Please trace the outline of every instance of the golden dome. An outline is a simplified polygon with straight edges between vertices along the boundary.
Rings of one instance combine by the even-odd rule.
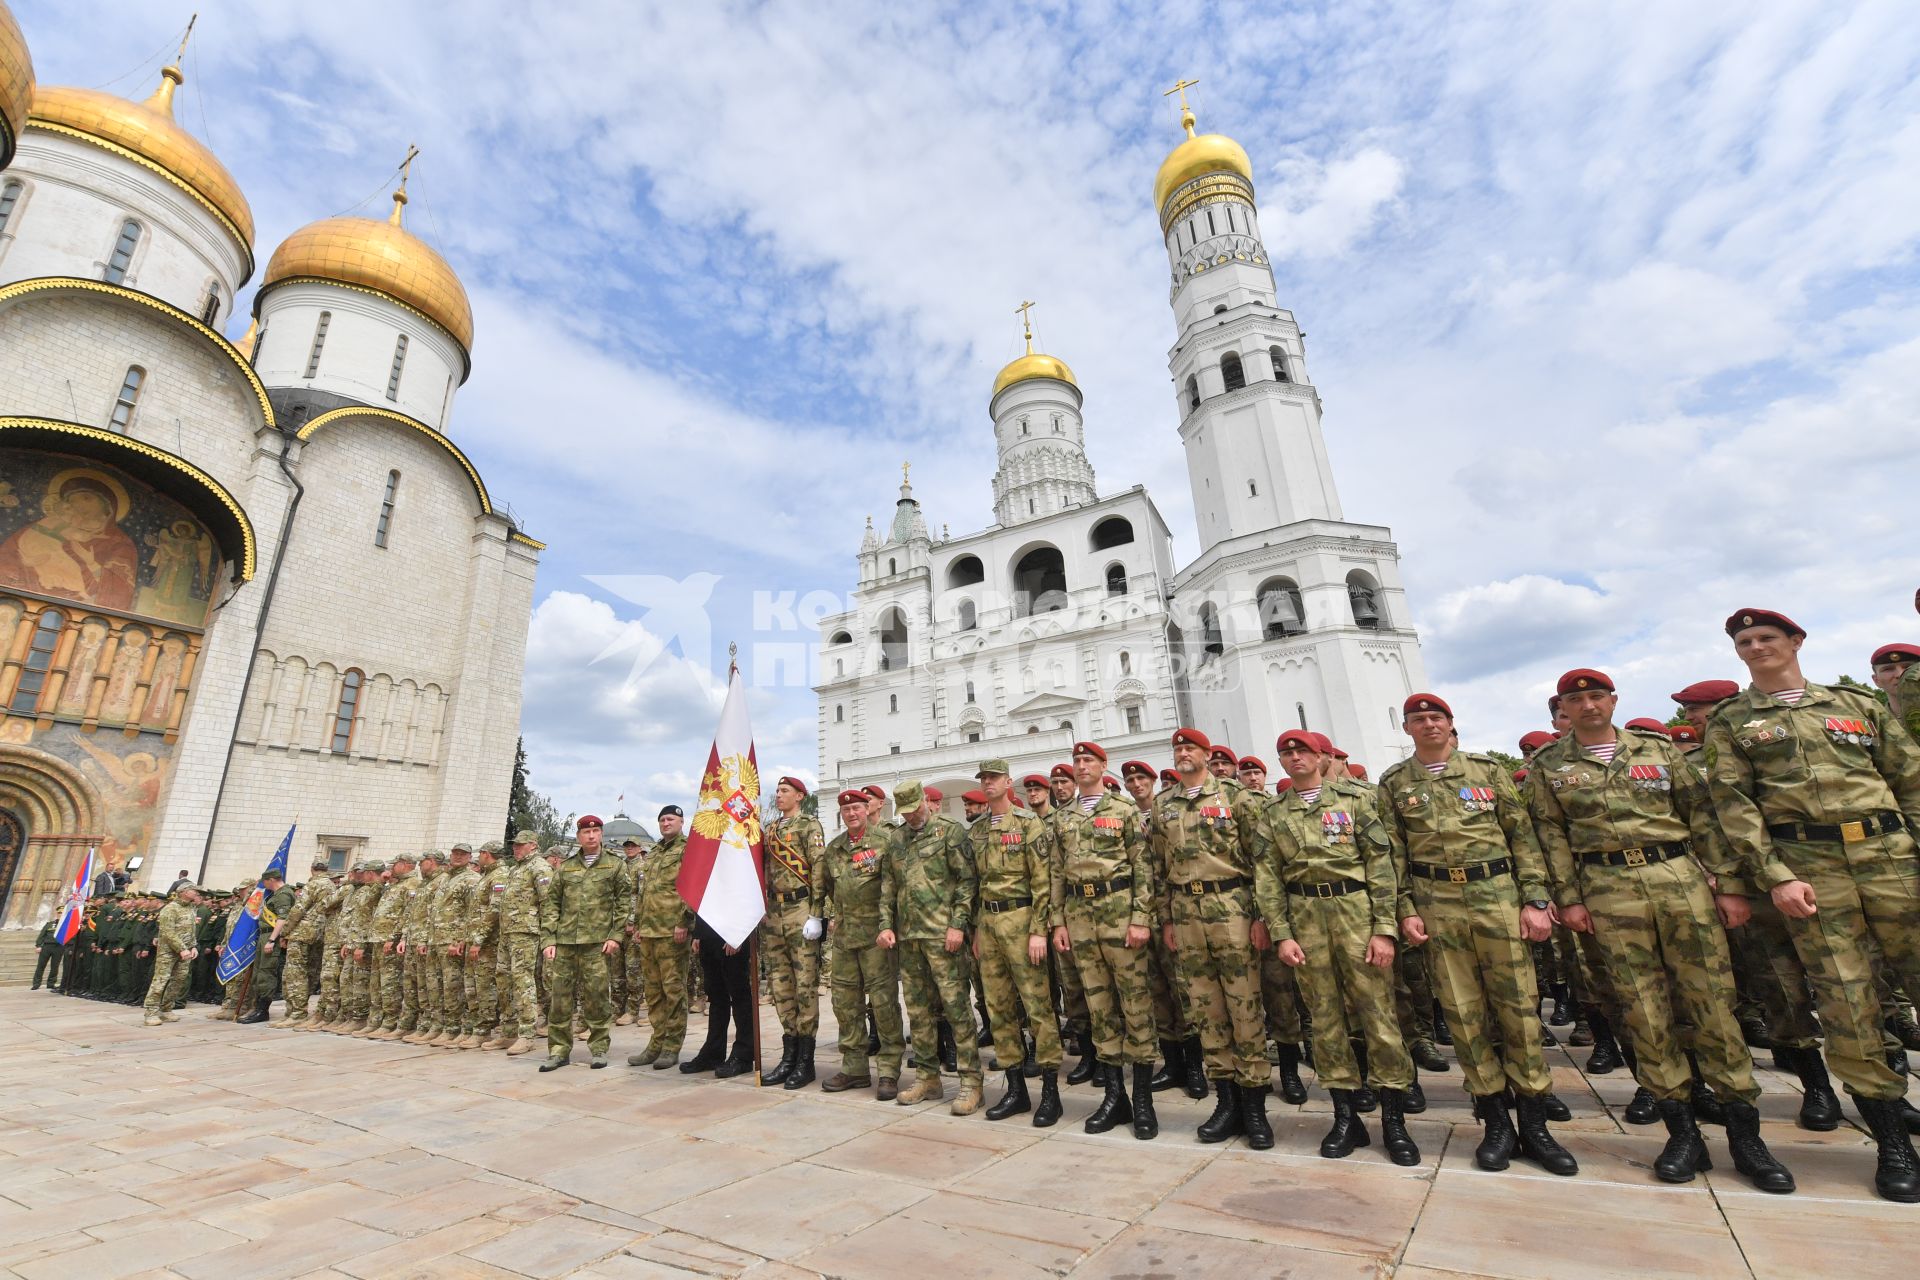
[[[4,1],[0,0],[0,169],[10,163],[20,133],[26,125],[34,90],[34,74],[29,51],[22,32]]]
[[[163,68],[161,84],[145,102],[136,103],[100,91],[74,87],[40,87],[34,92],[28,123],[77,138],[130,158],[175,183],[216,214],[242,243],[250,259],[255,232],[251,210],[236,181],[206,145],[185,131],[173,118],[172,103],[175,87],[184,81],[178,65]]]
[[[473,337],[473,318],[467,293],[453,270],[435,250],[403,228],[400,215],[406,200],[404,188],[394,193],[394,210],[386,222],[352,216],[324,219],[295,231],[272,254],[262,284],[262,292],[285,280],[306,278],[370,290],[386,296],[419,313],[449,333],[464,351],[470,351]]]
[[[1007,387],[1022,381],[1043,378],[1056,379],[1077,387],[1077,383],[1071,370],[1065,362],[1053,356],[1030,351],[1007,364],[996,377],[991,395],[996,396]]]
[[[1183,110],[1181,121],[1188,137],[1165,158],[1155,179],[1153,205],[1157,214],[1164,214],[1169,197],[1192,180],[1210,174],[1233,174],[1252,186],[1252,165],[1247,153],[1235,140],[1220,134],[1195,135],[1195,118],[1191,110]]]

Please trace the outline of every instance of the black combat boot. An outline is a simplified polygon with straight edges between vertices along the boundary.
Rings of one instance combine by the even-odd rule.
[[[1199,1038],[1190,1035],[1183,1043],[1184,1082],[1182,1086],[1183,1091],[1190,1099],[1199,1100],[1208,1096],[1209,1086],[1205,1071],[1204,1055]]]
[[[1105,1133],[1120,1124],[1129,1123],[1132,1119],[1132,1111],[1126,1089],[1123,1066],[1117,1064],[1103,1065],[1102,1080],[1105,1093],[1100,1104],[1084,1123],[1084,1132],[1091,1134]]]
[[[772,1069],[763,1073],[761,1077],[761,1085],[768,1087],[783,1084],[793,1068],[796,1055],[799,1037],[783,1034],[782,1039],[782,1056]]]
[[[1282,1041],[1278,1046],[1278,1064],[1281,1097],[1287,1104],[1299,1106],[1307,1100],[1307,1090],[1299,1074],[1300,1056],[1299,1045]]]
[[[1061,1118],[1062,1106],[1058,1090],[1058,1072],[1054,1069],[1047,1069],[1041,1076],[1041,1099],[1031,1118],[1033,1127],[1051,1127]]]
[[[1502,1093],[1475,1097],[1473,1114],[1483,1122],[1484,1135],[1475,1152],[1476,1165],[1485,1171],[1501,1171],[1507,1169],[1517,1147],[1518,1137],[1508,1110],[1506,1094]]]
[[[1571,1120],[1571,1114],[1566,1104],[1550,1090],[1540,1097],[1543,1111],[1547,1119],[1557,1123],[1565,1123]]]
[[[1659,1121],[1660,1115],[1658,1101],[1649,1089],[1639,1086],[1636,1090],[1622,1117],[1626,1123],[1637,1125],[1650,1125]]]
[[[1370,1146],[1370,1139],[1362,1120],[1354,1105],[1354,1091],[1342,1089],[1330,1090],[1334,1106],[1334,1123],[1320,1144],[1319,1153],[1323,1158],[1336,1159],[1345,1158],[1355,1149]]]
[[[1417,1068],[1433,1073],[1444,1073],[1450,1070],[1450,1063],[1441,1055],[1433,1042],[1425,1039],[1418,1039],[1408,1045],[1408,1053]]]
[[[1724,1126],[1726,1117],[1723,1103],[1697,1074],[1692,1081],[1690,1103],[1699,1122]]]
[[[1409,1167],[1419,1165],[1421,1157],[1417,1146],[1406,1129],[1404,1104],[1407,1096],[1402,1091],[1384,1088],[1379,1091],[1381,1114],[1381,1128],[1383,1145],[1393,1163]]]
[[[1548,1022],[1552,1026],[1567,1026],[1572,1020],[1569,997],[1568,984],[1564,982],[1552,983],[1551,994],[1553,1003]]]
[[[1543,1104],[1548,1095],[1534,1096],[1518,1095],[1515,1107],[1518,1118],[1518,1152],[1552,1174],[1570,1176],[1578,1172],[1577,1160],[1558,1144],[1547,1129],[1547,1114]]]
[[[1217,1143],[1242,1133],[1244,1128],[1239,1109],[1237,1086],[1230,1080],[1223,1079],[1214,1082],[1216,1094],[1216,1106],[1211,1116],[1199,1125],[1196,1132],[1202,1143]]]
[[[1661,1180],[1673,1183],[1688,1183],[1693,1181],[1696,1173],[1710,1171],[1712,1166],[1707,1148],[1698,1128],[1693,1108],[1688,1100],[1673,1099],[1659,1101],[1660,1112],[1670,1137],[1654,1164],[1655,1172]]]
[[[1094,1080],[1100,1064],[1096,1050],[1089,1035],[1083,1042],[1084,1049],[1077,1063],[1067,1076],[1065,1081],[1068,1086],[1075,1086]]]
[[[866,1015],[866,1019],[868,1034],[868,1053],[869,1057],[877,1056],[882,1048],[877,1028],[877,1024],[873,1012],[869,1009]]]
[[[1568,1045],[1574,1047],[1591,1047],[1594,1043],[1594,1035],[1585,1013],[1583,1010],[1577,1014],[1567,1041]]]
[[[1241,1122],[1250,1150],[1270,1150],[1274,1144],[1274,1136],[1264,1108],[1271,1088],[1265,1085],[1254,1087],[1239,1087],[1237,1091],[1239,1099]]]
[[[250,1012],[237,1018],[236,1022],[240,1024],[251,1024],[269,1021],[269,1011],[271,1003],[271,998],[261,998],[256,1001],[254,1009]]]
[[[1878,1148],[1878,1159],[1875,1180],[1876,1193],[1885,1199],[1905,1203],[1920,1202],[1920,1163],[1898,1108],[1893,1101],[1862,1098],[1856,1095],[1854,1101],[1861,1116],[1867,1123]]]
[[[1183,1047],[1180,1041],[1164,1039],[1159,1041],[1164,1065],[1150,1077],[1150,1092],[1159,1092],[1179,1085],[1183,1069]]]
[[[816,1040],[814,1036],[796,1037],[794,1060],[783,1083],[783,1087],[788,1090],[799,1090],[816,1079],[814,1059]]]
[[[1775,1194],[1792,1193],[1797,1187],[1791,1173],[1771,1153],[1760,1136],[1760,1118],[1757,1109],[1751,1104],[1735,1100],[1725,1101],[1727,1136],[1736,1169],[1762,1191]]]
[[[721,1066],[725,1060],[725,1042],[707,1039],[693,1058],[678,1065],[681,1074],[696,1074],[712,1071]]]
[[[951,1023],[943,1019],[937,1023],[937,1058],[942,1068],[950,1074],[958,1072],[957,1057],[957,1047]]]
[[[1439,1001],[1436,998],[1433,1002],[1434,1041],[1441,1046],[1451,1047],[1454,1041]]]
[[[987,1109],[984,1117],[990,1121],[997,1121],[1032,1110],[1024,1072],[1017,1069],[1006,1072],[1006,1087],[1000,1099]]]
[[[1885,1020],[1886,1030],[1896,1038],[1907,1050],[1920,1052],[1920,1021],[1916,1021],[1915,1009],[1905,1005],[1900,1005],[1897,1013]]]
[[[1023,1036],[1025,1050],[1025,1057],[1019,1068],[1022,1075],[1029,1080],[1040,1076],[1042,1070],[1035,1056],[1036,1051],[1034,1039],[1029,1033]]]
[[[1750,1049],[1768,1049],[1772,1047],[1772,1043],[1767,1022],[1763,1014],[1757,1009],[1749,1007],[1737,1014],[1737,1020],[1741,1029],[1743,1039]]]
[[[1405,1114],[1412,1115],[1424,1114],[1428,1107],[1428,1102],[1416,1070],[1413,1079],[1405,1093],[1402,1102],[1402,1108]]]
[[[980,1048],[989,1048],[994,1043],[991,1022],[984,1001],[984,989],[976,987],[975,1007],[978,1031],[975,1045]]]
[[[1559,1047],[1559,1039],[1545,1022],[1540,1022],[1540,1028],[1543,1048]]]
[[[1133,1069],[1132,1132],[1136,1139],[1147,1140],[1155,1138],[1159,1131],[1152,1093],[1154,1074],[1152,1064],[1136,1064]]]
[[[1352,1044],[1359,1077],[1362,1082],[1360,1087],[1352,1092],[1352,1104],[1356,1112],[1362,1114],[1370,1113],[1377,1109],[1378,1102],[1376,1092],[1367,1082],[1369,1073],[1368,1055],[1366,1045],[1362,1042],[1357,1041]]]
[[[1839,1100],[1832,1086],[1820,1049],[1816,1047],[1793,1047],[1776,1045],[1774,1053],[1776,1059],[1784,1069],[1792,1071],[1803,1084],[1803,1096],[1796,1122],[1803,1129],[1820,1132],[1831,1132],[1839,1126],[1842,1116]]]
[[[1624,1061],[1621,1049],[1609,1020],[1596,1009],[1589,1009],[1588,1022],[1592,1034],[1594,1048],[1586,1063],[1585,1072],[1591,1075],[1605,1075],[1617,1070]]]

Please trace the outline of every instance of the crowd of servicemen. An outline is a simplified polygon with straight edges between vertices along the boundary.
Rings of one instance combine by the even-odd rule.
[[[1804,631],[1781,613],[1752,608],[1725,623],[1750,684],[1707,679],[1672,695],[1684,723],[1618,719],[1615,681],[1597,669],[1568,671],[1548,704],[1554,727],[1522,738],[1523,770],[1460,748],[1452,707],[1431,692],[1407,697],[1402,718],[1413,752],[1374,781],[1317,732],[1281,733],[1272,791],[1266,764],[1186,727],[1171,735],[1172,768],[1129,759],[1114,771],[1098,742],[1074,743],[1071,762],[1016,779],[1003,759],[982,761],[961,823],[936,812],[942,796],[916,781],[839,792],[840,834],[827,840],[799,778],[780,778],[765,828],[766,912],[755,949],[729,947],[679,899],[683,812],[666,806],[653,849],[602,850],[599,818],[579,818],[575,846],[540,855],[537,836],[358,864],[343,876],[266,882],[269,932],[244,1010],[237,980],[217,1017],[260,1022],[283,993],[290,1027],[520,1055],[546,1035],[545,1072],[565,1067],[583,1037],[594,1069],[606,1066],[612,1024],[646,1020],[650,1039],[629,1066],[736,1077],[755,1070],[748,956],[756,954],[783,1034],[781,1058],[759,1081],[793,1090],[812,1084],[823,971],[839,1030],[839,1067],[819,1085],[909,1104],[944,1099],[943,1071],[958,1074],[955,1115],[983,1107],[983,1047],[1005,1082],[986,1119],[1057,1123],[1065,1053],[1079,1057],[1064,1083],[1102,1091],[1084,1129],[1158,1136],[1154,1093],[1175,1088],[1215,1104],[1196,1137],[1270,1148],[1269,1092],[1304,1103],[1303,1062],[1334,1103],[1321,1155],[1337,1159],[1371,1143],[1365,1116],[1377,1111],[1382,1148],[1398,1165],[1421,1160],[1404,1118],[1426,1109],[1418,1073],[1450,1070],[1435,1043],[1453,1046],[1483,1132],[1474,1159],[1491,1172],[1522,1158],[1556,1175],[1579,1171],[1549,1127],[1569,1114],[1554,1094],[1543,1050],[1568,1023],[1593,1075],[1629,1067],[1638,1087],[1625,1119],[1667,1129],[1655,1173],[1679,1184],[1712,1167],[1700,1123],[1722,1126],[1735,1168],[1764,1192],[1792,1192],[1795,1179],[1761,1138],[1752,1047],[1801,1081],[1800,1127],[1838,1128],[1837,1076],[1877,1146],[1876,1191],[1889,1200],[1920,1202],[1905,1051],[1920,1046],[1908,1000],[1920,993],[1920,645],[1885,645],[1871,659],[1886,705],[1859,686],[1811,684],[1799,668]],[[156,914],[138,898],[123,911],[152,930],[147,1023],[170,1019],[210,937],[197,888],[179,884]],[[711,1003],[705,1044],[681,1062],[695,960]],[[87,961],[124,995],[139,984],[121,946],[93,946]]]

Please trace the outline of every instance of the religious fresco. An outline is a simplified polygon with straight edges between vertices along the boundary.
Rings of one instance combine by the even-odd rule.
[[[97,850],[102,867],[122,868],[132,855],[149,853],[158,825],[175,755],[174,747],[153,734],[128,735],[118,732],[87,732],[78,726],[60,723],[41,729],[25,718],[9,718],[0,723],[0,763],[7,759],[10,747],[21,747],[50,755],[75,768],[92,794],[99,828],[85,834],[98,837]],[[9,906],[9,923],[15,913]]]
[[[44,596],[83,602],[105,610],[134,613],[195,627],[204,626],[220,569],[219,556],[209,531],[179,503],[117,469],[88,460],[38,451],[0,448],[0,551],[0,585]]]

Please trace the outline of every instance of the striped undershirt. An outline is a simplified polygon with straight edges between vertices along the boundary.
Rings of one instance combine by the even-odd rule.
[[[1773,691],[1771,696],[1790,705],[1795,705],[1804,698],[1806,691],[1805,687],[1793,689]]]
[[[1590,754],[1604,763],[1610,764],[1615,755],[1619,745],[1617,739],[1608,743],[1589,745],[1584,748]]]
[[[1080,805],[1085,813],[1091,813],[1103,797],[1099,794],[1093,795],[1084,795],[1079,798]]]
[[[1186,795],[1189,800],[1198,798],[1202,791],[1204,784],[1186,788]]]
[[[1309,790],[1301,790],[1299,793],[1303,801],[1308,804],[1314,804],[1321,792],[1321,787],[1316,787]]]
[[[1444,761],[1427,763],[1424,766],[1431,776],[1439,776],[1446,768],[1448,762]]]

